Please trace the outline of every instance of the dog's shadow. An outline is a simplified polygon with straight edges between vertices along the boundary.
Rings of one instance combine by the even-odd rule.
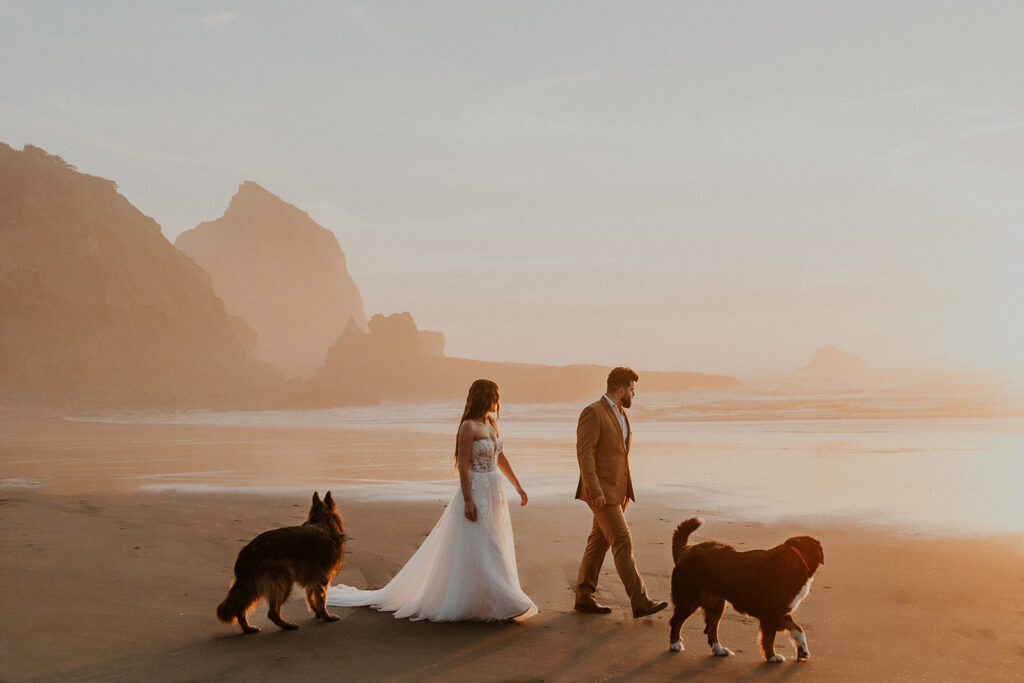
[[[770,680],[775,681],[785,681],[800,675],[812,675],[810,671],[803,671],[808,662],[801,662],[794,659],[779,663],[768,663],[758,656],[759,662],[751,661],[748,668],[744,661],[738,661],[736,657],[701,656],[696,659],[683,659],[679,653],[666,650],[658,656],[630,670],[623,678],[630,679],[642,679],[655,676],[663,676],[663,668],[673,662],[680,668],[677,673],[670,675],[668,680],[713,680],[756,681]]]
[[[712,678],[721,679],[722,668],[725,663],[724,658],[708,656],[700,659],[695,662],[691,660],[684,660],[679,653],[666,650],[658,656],[636,667],[627,673],[623,678],[640,680],[657,675],[658,671],[651,671],[656,667],[660,669],[666,666],[676,665],[679,669],[676,675],[671,676],[670,680],[708,680]]]
[[[736,680],[744,681],[753,680],[767,680],[784,681],[798,675],[813,675],[808,668],[808,662],[794,659],[788,659],[784,662],[774,663],[763,661],[744,675]]]

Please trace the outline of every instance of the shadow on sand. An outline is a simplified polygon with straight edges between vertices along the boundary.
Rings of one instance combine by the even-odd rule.
[[[665,624],[655,621],[597,617],[569,612],[546,612],[523,624],[409,622],[369,609],[339,609],[340,622],[326,623],[291,615],[301,626],[297,631],[279,631],[259,615],[252,621],[264,629],[261,633],[246,636],[234,630],[220,632],[182,647],[127,656],[45,677],[49,680],[229,680],[277,678],[290,679],[381,680],[472,680],[495,681],[584,680],[641,680],[654,677],[682,680],[785,680],[807,670],[808,665],[790,661],[774,665],[753,661],[751,655],[721,659],[692,651],[671,654],[665,647]],[[686,634],[691,642],[697,641],[697,632]]]

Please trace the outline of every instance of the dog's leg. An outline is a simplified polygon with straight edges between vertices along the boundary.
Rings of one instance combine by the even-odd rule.
[[[315,614],[316,618],[328,621],[335,621],[340,620],[338,616],[331,614],[327,611],[325,599],[326,598],[327,585],[320,585],[308,588],[306,593],[307,599],[307,603]]]
[[[775,636],[779,629],[780,618],[776,617],[769,617],[760,620],[760,646],[763,654],[767,662],[775,663],[785,661],[785,656],[775,653],[774,646]]]
[[[291,577],[287,575],[277,574],[268,582],[266,596],[268,603],[268,618],[279,627],[286,630],[297,629],[298,625],[287,621],[281,616],[280,611],[283,604],[287,599],[291,590]]]
[[[252,626],[247,622],[246,615],[259,599],[260,594],[255,581],[243,571],[243,575],[235,579],[225,599],[217,608],[217,615],[220,620],[229,624],[237,621],[244,633],[252,633],[259,632],[258,628]]]
[[[280,605],[276,605],[276,610],[273,606],[268,612],[268,618],[280,628],[286,630],[293,630],[298,628],[298,625],[288,621],[283,618],[280,613]]]
[[[703,607],[705,622],[705,632],[707,635],[708,642],[714,656],[728,656],[734,654],[731,650],[725,647],[719,642],[718,629],[720,620],[724,612],[725,606],[725,601],[717,597],[711,597],[704,602]]]
[[[670,620],[670,650],[678,652],[685,650],[681,638],[681,628],[686,619],[691,616],[698,606],[696,601],[687,603],[674,601],[675,603],[673,615]]]
[[[780,630],[784,630],[788,631],[795,647],[798,660],[805,660],[809,658],[810,654],[806,636],[802,627],[792,618],[791,614],[785,615],[780,623]]]
[[[247,620],[246,614],[244,611],[235,616],[238,623],[242,629],[243,633],[248,634],[261,632],[259,628],[251,625]]]

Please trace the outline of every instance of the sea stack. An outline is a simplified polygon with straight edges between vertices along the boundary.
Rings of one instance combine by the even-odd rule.
[[[307,213],[284,201],[254,182],[248,181],[241,184],[222,217],[180,234],[175,245],[194,259],[211,277],[214,289],[224,301],[228,312],[241,317],[257,334],[257,357],[278,367],[287,376],[308,377],[323,363],[327,350],[343,334],[350,320],[365,330],[366,322],[361,295],[346,266],[346,258],[334,234],[316,223]]]

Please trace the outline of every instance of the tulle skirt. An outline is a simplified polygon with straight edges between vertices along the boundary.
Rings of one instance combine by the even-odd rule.
[[[437,621],[476,621],[523,620],[537,613],[537,607],[520,587],[510,517],[502,478],[497,469],[485,472],[470,472],[470,484],[478,514],[476,522],[466,519],[461,488],[457,488],[438,522],[413,556],[385,587],[377,590],[362,590],[342,584],[329,587],[326,602],[333,606],[367,606],[395,613],[396,618]]]

